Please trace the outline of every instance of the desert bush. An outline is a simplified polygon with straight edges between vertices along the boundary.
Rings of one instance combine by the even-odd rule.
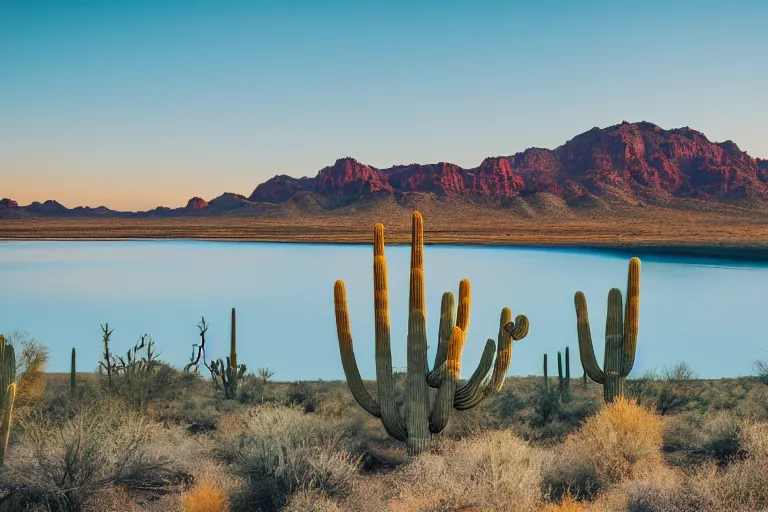
[[[44,369],[49,359],[50,355],[48,347],[34,339],[27,333],[22,333],[17,330],[3,336],[14,346],[16,355],[17,388],[16,407],[22,407],[32,402],[38,401],[44,394],[45,390]]]
[[[669,486],[640,483],[620,490],[627,494],[627,512],[715,512],[719,510],[715,501],[709,494],[698,489],[686,485],[680,486]]]
[[[768,385],[768,362],[764,359],[757,359],[753,364],[753,370],[756,372],[758,380],[764,384]]]
[[[557,388],[545,386],[542,384],[537,386],[535,400],[533,422],[534,426],[539,427],[543,426],[553,421],[556,417],[560,409],[560,396]]]
[[[441,443],[438,454],[427,453],[420,456],[404,467],[391,474],[398,491],[390,508],[406,503],[413,510],[452,510],[515,511],[524,512],[538,510],[541,504],[540,485],[541,464],[538,452],[516,437],[508,430],[489,432],[473,438],[456,441],[445,440]]]
[[[228,462],[232,463],[238,473],[247,479],[246,489],[232,500],[236,510],[276,510],[287,503],[292,494],[298,491],[311,492],[316,491],[332,497],[343,496],[348,490],[350,484],[359,467],[360,459],[355,453],[344,424],[327,418],[323,421],[318,421],[318,415],[309,415],[294,407],[266,405],[240,411],[221,419],[218,434],[220,455]]]
[[[627,379],[625,383],[625,397],[634,399],[638,403],[644,406],[649,407],[655,406],[655,398],[658,393],[658,384],[662,378],[657,369],[647,369],[644,373],[637,377]]]
[[[325,495],[316,491],[307,492],[301,491],[294,494],[286,505],[280,512],[342,512],[342,508],[333,500]]]
[[[316,411],[320,402],[320,398],[317,390],[312,387],[312,385],[304,381],[301,381],[292,383],[288,394],[288,398],[291,404],[297,405],[303,408],[306,413],[310,413]]]
[[[162,442],[159,430],[138,414],[127,409],[119,402],[112,400],[94,402],[75,408],[68,419],[56,422],[40,414],[32,414],[20,420],[17,429],[19,433],[18,442],[13,448],[4,480],[26,503],[45,503],[50,510],[81,511],[89,496],[113,485],[128,487],[153,487],[158,488],[178,484],[184,475],[172,469],[169,459],[153,454],[153,448]]]
[[[681,463],[687,465],[700,463],[705,460],[710,460],[721,465],[729,462],[740,454],[742,450],[741,436],[742,420],[729,411],[719,411],[709,415],[703,415],[696,413],[683,414],[667,419],[664,424],[664,450],[668,452],[677,452]]]
[[[207,479],[198,483],[188,492],[183,493],[181,497],[181,504],[182,512],[228,512],[230,508],[230,503],[227,494],[216,486],[214,481]]]
[[[738,512],[744,512],[768,509],[768,474],[765,470],[767,460],[762,457],[748,457],[742,460],[735,461],[722,469],[710,469],[706,479],[706,488],[708,493],[719,505],[719,510]]]
[[[544,510],[544,512],[584,512],[585,509],[583,507],[576,499],[569,494],[565,495],[559,503],[553,504],[549,504]]]
[[[569,436],[563,444],[555,449],[548,460],[543,479],[544,489],[556,499],[567,493],[572,493],[580,497],[593,497],[601,487],[646,474],[663,465],[661,450],[662,444],[662,423],[658,415],[640,406],[634,400],[621,397],[606,405],[594,416],[586,420],[579,431]]]

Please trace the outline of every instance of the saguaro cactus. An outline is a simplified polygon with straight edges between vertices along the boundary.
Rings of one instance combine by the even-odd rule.
[[[563,364],[561,352],[558,351],[558,389],[561,399],[565,402],[569,401],[570,397],[570,365],[569,348],[566,346],[565,353],[565,375],[563,372]]]
[[[511,310],[505,307],[501,312],[497,345],[492,339],[488,340],[478,367],[466,383],[459,385],[461,357],[470,318],[471,294],[469,280],[460,281],[459,300],[454,314],[454,295],[447,291],[442,298],[437,350],[434,367],[430,372],[427,357],[426,308],[423,243],[423,221],[419,212],[414,212],[412,219],[412,234],[407,351],[406,395],[403,416],[395,401],[391,354],[387,267],[384,249],[384,226],[377,223],[374,229],[374,295],[377,398],[373,397],[364,385],[355,359],[344,283],[340,279],[334,283],[335,312],[341,359],[347,381],[354,398],[363,409],[381,420],[388,434],[398,440],[406,443],[408,454],[418,454],[429,446],[433,434],[439,433],[447,426],[451,409],[464,410],[474,407],[486,397],[500,390],[511,360],[512,341],[526,337],[529,326],[528,319],[522,314],[512,322]],[[437,389],[430,412],[430,387]],[[486,378],[493,365],[492,376]]]
[[[16,366],[15,351],[13,345],[0,334],[0,410],[5,409],[6,399],[6,391],[9,385],[16,381]]]
[[[636,352],[638,329],[640,282],[640,260],[634,256],[629,263],[626,305],[623,304],[620,290],[614,287],[609,291],[607,316],[606,321],[604,370],[601,370],[596,360],[591,336],[586,299],[582,292],[578,291],[574,298],[577,317],[577,329],[581,362],[586,374],[594,381],[604,386],[604,400],[611,403],[617,396],[623,396],[624,383],[633,366]]]
[[[239,379],[245,374],[246,368],[244,364],[238,366],[237,362],[236,345],[236,313],[235,308],[232,308],[231,317],[231,333],[230,356],[226,358],[226,363],[220,359],[214,361],[208,367],[216,386],[222,389],[227,399],[234,399],[237,394],[237,388]]]
[[[0,334],[0,390],[0,408],[2,416],[0,419],[0,465],[4,464],[10,433],[12,417],[12,413],[16,392],[16,364],[14,347],[9,343]]]
[[[548,370],[548,355],[545,353],[543,356],[543,376],[544,388],[547,393],[549,389]]]
[[[71,360],[70,383],[70,395],[73,399],[75,397],[76,389],[76,350],[73,346],[71,353]]]

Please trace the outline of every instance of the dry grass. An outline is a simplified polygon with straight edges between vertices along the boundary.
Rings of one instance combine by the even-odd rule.
[[[395,495],[387,504],[389,511],[452,510],[517,511],[522,512],[538,510],[541,503],[540,482],[541,465],[538,452],[516,437],[508,430],[502,430],[463,440],[444,442],[439,454],[423,454],[391,476]]]
[[[45,392],[45,375],[44,370],[49,358],[49,351],[47,347],[38,342],[27,333],[13,332],[5,335],[5,339],[14,346],[17,359],[17,384],[16,407],[23,411],[27,406],[42,399]]]
[[[664,464],[661,450],[662,444],[662,423],[660,417],[629,399],[619,398],[611,404],[606,405],[594,416],[588,418],[579,431],[569,436],[564,443],[548,453],[544,478],[544,487],[556,498],[572,493],[579,497],[592,497],[602,488],[630,479],[639,478],[658,471]]]
[[[562,500],[559,504],[550,504],[545,507],[544,512],[584,512],[584,507],[574,498],[568,494]]]
[[[360,459],[353,452],[347,437],[346,427],[343,423],[329,419],[318,421],[318,417],[309,415],[295,407],[265,405],[247,408],[222,418],[218,432],[219,452],[224,460],[234,465],[236,471],[247,479],[246,487],[236,500],[235,508],[239,510],[273,510],[285,505],[295,492],[321,492],[329,496],[340,497],[346,494],[359,467]]]
[[[20,499],[30,502],[46,503],[58,510],[76,511],[83,510],[94,495],[115,485],[138,488],[154,487],[159,489],[180,484],[185,474],[174,469],[174,463],[162,454],[164,445],[172,441],[166,430],[114,401],[95,401],[75,408],[62,420],[51,419],[38,412],[21,419],[16,426],[18,439],[14,445],[3,478],[5,483],[21,490]]]
[[[227,494],[222,490],[210,479],[205,479],[198,483],[192,490],[181,495],[181,504],[182,512],[228,512],[230,508],[230,503]]]
[[[624,399],[602,407],[599,387],[571,383],[573,401],[561,405],[546,426],[536,414],[538,378],[508,378],[503,391],[466,415],[457,415],[450,431],[443,432],[434,450],[409,461],[401,444],[388,438],[379,420],[360,411],[344,382],[271,383],[264,406],[257,388],[235,401],[223,400],[206,381],[178,379],[172,385],[185,393],[170,390],[159,394],[142,409],[131,406],[131,398],[115,390],[110,397],[94,375],[82,374],[82,395],[73,403],[68,397],[67,374],[45,376],[46,394],[20,415],[12,431],[8,468],[0,474],[0,510],[25,510],[22,505],[33,504],[40,510],[184,512],[182,497],[216,495],[229,499],[231,511],[398,512],[542,511],[625,512],[745,512],[768,508],[768,482],[764,469],[768,462],[768,423],[763,402],[767,387],[756,379],[725,379],[721,381],[692,381],[679,388],[687,405],[661,416]],[[4,493],[20,488],[15,498],[2,504]],[[80,484],[59,485],[72,474]],[[204,490],[210,481],[218,492]]]

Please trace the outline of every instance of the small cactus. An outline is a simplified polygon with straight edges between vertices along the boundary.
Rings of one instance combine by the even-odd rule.
[[[608,309],[606,321],[604,369],[600,369],[595,356],[590,329],[586,299],[582,292],[578,291],[574,298],[577,317],[577,328],[581,363],[586,373],[593,381],[604,386],[604,400],[611,403],[616,397],[623,396],[625,379],[629,374],[634,364],[637,344],[639,311],[640,275],[640,260],[634,256],[629,263],[626,305],[622,303],[621,291],[615,287],[610,290],[608,296]]]
[[[226,358],[226,363],[221,359],[212,362],[208,367],[215,385],[223,391],[227,399],[235,399],[237,394],[238,381],[245,375],[246,368],[245,364],[237,365],[236,340],[236,313],[235,308],[232,308],[231,315],[231,333],[230,356]],[[201,332],[204,332],[201,327]]]
[[[558,351],[558,390],[562,401],[567,402],[570,400],[570,365],[569,348],[566,346],[565,353],[565,374],[563,374],[563,364],[561,352]]]
[[[76,350],[73,346],[71,353],[71,360],[70,383],[70,397],[74,398],[76,393]]]

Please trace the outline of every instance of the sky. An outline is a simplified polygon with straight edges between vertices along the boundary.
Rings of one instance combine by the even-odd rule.
[[[631,2],[572,0],[429,2],[260,1],[254,2],[180,0],[148,1],[0,0],[0,197],[10,197],[21,204],[54,199],[69,207],[84,205],[130,210],[183,206],[193,195],[209,199],[228,191],[249,195],[258,184],[277,174],[308,177],[346,155],[376,167],[446,161],[473,168],[488,156],[509,155],[532,146],[554,148],[590,128],[646,120],[668,129],[688,125],[716,141],[732,140],[754,157],[768,157],[768,28],[768,1],[647,0]]]

